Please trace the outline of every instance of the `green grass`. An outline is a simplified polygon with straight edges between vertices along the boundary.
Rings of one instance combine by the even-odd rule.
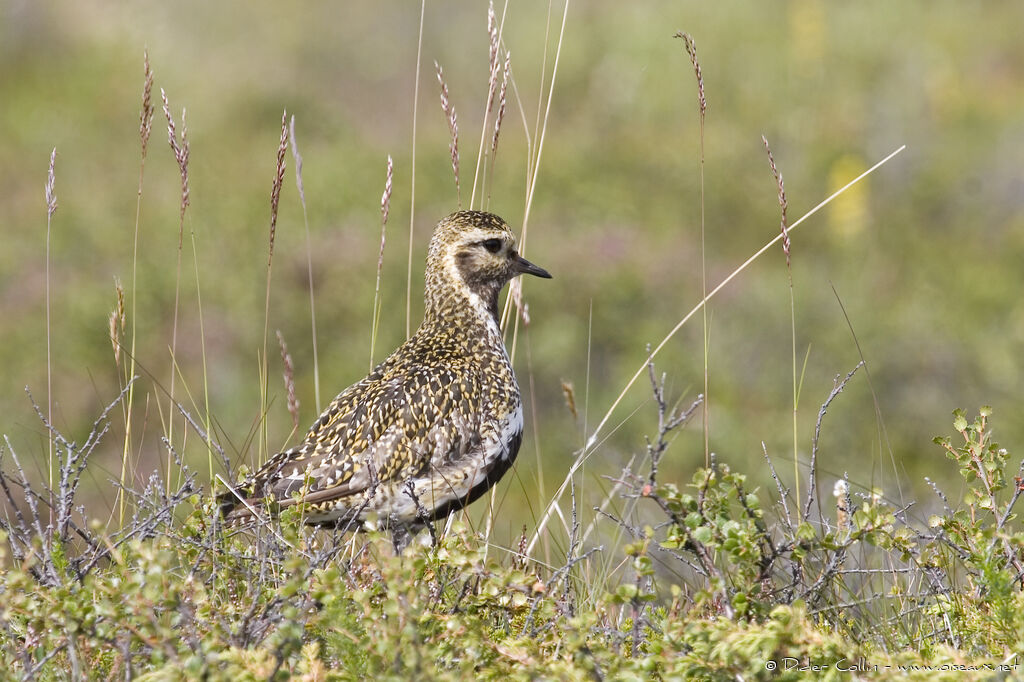
[[[415,545],[398,557],[381,535],[347,536],[303,528],[300,508],[285,511],[279,521],[246,533],[225,533],[211,496],[197,492],[197,475],[181,465],[182,484],[168,496],[159,475],[131,496],[132,520],[116,531],[83,522],[74,508],[74,489],[106,426],[106,414],[80,448],[54,433],[61,459],[59,496],[48,511],[45,497],[27,496],[27,512],[4,523],[0,665],[11,674],[30,679],[88,678],[201,679],[526,679],[802,679],[802,671],[815,668],[823,679],[847,679],[849,669],[915,679],[987,679],[995,670],[1015,671],[1024,633],[1021,553],[1024,535],[1016,530],[1014,509],[1021,492],[1007,451],[991,442],[990,410],[971,420],[958,410],[953,421],[958,440],[935,439],[959,467],[967,492],[965,502],[920,522],[877,496],[841,494],[800,522],[787,491],[748,488],[746,477],[722,462],[697,471],[687,486],[658,482],[657,464],[690,414],[666,412],[659,383],[654,383],[662,427],[649,446],[649,470],[622,471],[620,510],[603,516],[604,531],[625,530],[624,540],[583,550],[576,525],[566,554],[552,565],[525,555],[526,533],[517,547],[489,548],[486,539],[457,522],[434,546]],[[6,495],[22,486],[24,475],[13,451],[5,449],[16,473],[0,477]]]

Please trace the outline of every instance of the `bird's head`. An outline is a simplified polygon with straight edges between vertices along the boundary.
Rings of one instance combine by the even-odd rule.
[[[432,292],[441,292],[454,286],[477,298],[492,314],[496,314],[497,296],[503,286],[513,278],[521,274],[530,274],[544,278],[552,278],[547,271],[523,258],[517,251],[515,238],[506,222],[494,214],[476,211],[459,211],[442,220],[435,230],[430,243],[427,262],[428,303]]]

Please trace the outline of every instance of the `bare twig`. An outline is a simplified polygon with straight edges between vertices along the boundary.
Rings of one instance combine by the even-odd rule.
[[[762,441],[762,449],[771,474],[775,482],[784,514],[788,530],[792,532],[794,528],[788,504],[788,490],[783,485],[779,477],[767,452],[766,445]]]
[[[812,443],[812,450],[809,475],[809,483],[808,496],[804,508],[804,517],[808,516],[815,495],[817,484],[816,468],[821,425],[827,410],[831,403],[842,391],[860,367],[865,364],[861,360],[842,380],[836,375],[833,388],[829,395],[820,408],[817,418],[814,437]]]

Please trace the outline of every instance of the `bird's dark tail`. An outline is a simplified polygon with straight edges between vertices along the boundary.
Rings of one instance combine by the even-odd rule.
[[[254,515],[252,511],[253,501],[250,496],[250,491],[246,486],[229,484],[224,479],[220,479],[229,489],[218,494],[216,500],[220,515],[228,526],[243,525],[246,521],[254,519]]]

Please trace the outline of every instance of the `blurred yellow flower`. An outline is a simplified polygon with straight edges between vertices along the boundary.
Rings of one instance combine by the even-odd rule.
[[[827,30],[824,9],[821,0],[792,0],[789,4],[788,18],[789,28],[789,46],[791,55],[795,62],[802,65],[817,64],[822,60]]]
[[[850,239],[859,235],[863,229],[867,219],[870,179],[865,178],[845,191],[830,204],[828,219],[829,234],[838,239]],[[867,167],[861,156],[853,154],[847,154],[838,158],[831,164],[828,174],[828,194],[831,195],[865,171]]]

